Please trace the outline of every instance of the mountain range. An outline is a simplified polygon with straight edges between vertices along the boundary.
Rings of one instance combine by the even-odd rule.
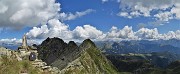
[[[95,42],[97,46],[99,46],[100,49],[104,52],[108,54],[120,54],[135,53],[146,53],[161,52],[168,52],[170,53],[179,55],[180,53],[180,46],[178,46],[179,44],[177,43],[180,43],[180,40],[172,39],[170,40],[155,40],[151,41],[147,40],[138,40],[122,41],[117,42],[107,41]]]
[[[115,41],[117,42],[111,41],[103,41],[95,42],[96,44],[106,56],[116,67],[120,72],[125,72],[139,74],[178,74],[180,69],[178,64],[177,63],[178,60],[180,60],[180,45],[179,47],[180,40],[175,39],[171,39],[169,40],[131,40]],[[175,68],[176,72],[172,71],[172,67],[170,70],[168,67],[172,65],[174,65],[173,68],[174,70]],[[173,64],[171,64],[175,62],[175,60],[177,65]]]

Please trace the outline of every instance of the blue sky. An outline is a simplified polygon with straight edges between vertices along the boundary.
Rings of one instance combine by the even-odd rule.
[[[104,2],[100,0],[56,0],[54,3],[53,0],[45,0],[44,2],[52,1],[52,5],[55,5],[56,3],[60,4],[60,9],[62,10],[59,10],[55,8],[51,8],[53,12],[48,11],[46,12],[55,14],[57,12],[59,14],[64,12],[65,14],[71,16],[68,14],[76,15],[76,12],[83,12],[89,9],[93,10],[81,16],[69,20],[59,21],[67,26],[68,24],[68,30],[72,31],[74,30],[78,30],[77,26],[79,26],[85,30],[88,30],[86,29],[85,29],[84,25],[90,25],[91,28],[96,28],[93,30],[97,30],[102,37],[104,38],[103,34],[108,35],[107,33],[110,33],[110,29],[114,26],[118,28],[118,30],[122,30],[125,26],[132,27],[133,32],[135,32],[141,29],[140,24],[144,27],[142,28],[147,28],[148,34],[152,29],[157,28],[159,34],[165,34],[171,31],[175,32],[175,34],[179,34],[179,33],[175,31],[180,30],[180,23],[178,14],[179,15],[180,14],[175,11],[172,10],[175,9],[180,9],[180,7],[175,3],[180,3],[180,2],[171,2],[167,0],[166,0],[162,2],[160,1],[154,2],[150,0],[144,1],[142,0],[121,0],[118,2],[119,0],[108,0]],[[3,19],[0,19],[0,24],[3,26],[0,26],[1,31],[0,32],[0,39],[10,39],[15,38],[20,39],[24,33],[29,33],[28,36],[32,37],[30,36],[34,33],[29,31],[34,29],[32,28],[34,27],[39,28],[43,25],[39,23],[43,22],[41,21],[35,22],[36,24],[35,26],[34,23],[29,23],[29,20],[34,20],[31,18],[37,18],[35,17],[30,17],[23,14],[22,14],[20,18],[21,20],[24,16],[25,22],[20,22],[20,25],[17,25],[19,22],[18,18],[13,19],[13,23],[8,24],[3,22],[2,23]],[[94,37],[90,37],[91,33],[86,31],[87,36],[74,37],[70,39],[77,38],[91,38],[95,39],[95,38],[100,35],[93,34],[91,34],[96,36]],[[46,33],[47,35],[42,34],[42,32],[36,31],[38,32],[37,36],[31,36],[34,38],[43,38],[41,39],[48,37],[49,34]],[[31,12],[32,11],[36,12],[37,11],[30,8],[35,8],[38,12],[39,10],[46,11],[42,9],[38,9],[37,7],[31,7],[31,5],[29,2],[29,7],[25,7],[26,9],[22,9],[23,10],[28,11],[29,8]],[[159,17],[155,17],[156,14],[160,14],[161,13],[166,14],[167,11],[171,13],[167,13],[168,16],[164,17],[163,16],[163,15]],[[6,13],[10,13],[10,9],[9,10],[9,12],[8,9],[4,12],[4,14],[0,12],[0,16],[6,15]],[[3,7],[9,6],[9,8],[11,7],[11,4],[7,5],[6,1],[1,1],[5,3],[0,3],[5,6]],[[156,22],[158,21],[162,22],[155,25],[151,22]],[[138,13],[134,15],[130,15],[131,12],[138,12]],[[56,16],[53,15],[52,17],[48,18],[47,22],[51,19]],[[71,35],[78,35],[82,33],[76,33],[72,32],[73,34]],[[139,8],[143,7],[143,4],[145,9],[143,9],[134,8],[139,6]],[[160,7],[164,5],[166,5],[169,7]],[[149,12],[149,16],[144,15]],[[125,37],[121,35],[117,38]],[[13,11],[12,12],[16,13],[16,11],[16,10],[11,10]],[[128,15],[123,15],[124,12],[128,13],[126,14]],[[61,18],[57,18],[55,19],[61,20]],[[166,18],[170,18],[168,20],[164,19]],[[118,31],[116,34],[120,33],[120,31]],[[148,5],[147,2],[150,1]],[[41,3],[37,3],[37,5],[40,4]],[[17,11],[18,12],[22,10],[18,10]],[[42,15],[44,16],[48,15],[47,13],[46,15]],[[11,25],[15,25],[16,27],[15,27]],[[125,6],[125,9],[122,7]],[[152,8],[150,9],[146,9],[147,8]],[[65,18],[69,18],[67,17],[62,17]],[[20,28],[16,29],[18,28],[17,27],[22,27]],[[36,0],[32,0],[32,2],[34,1]],[[132,2],[131,4],[128,2]],[[60,35],[56,35],[54,36],[58,36]],[[131,18],[127,17],[130,16]],[[140,5],[137,4],[139,3]],[[129,7],[130,9],[127,8]],[[10,15],[11,16],[14,14]],[[15,24],[14,23],[15,20]]]
[[[116,2],[118,1],[111,1],[103,3],[99,0],[85,0],[87,1],[81,0],[74,0],[76,1],[68,0],[58,0],[62,5],[62,11],[65,12],[71,12],[82,11],[88,9],[93,9],[97,11],[95,12],[90,14],[82,17],[75,20],[70,21],[66,21],[66,23],[73,27],[71,28],[73,29],[79,25],[90,24],[94,26],[103,31],[107,32],[113,26],[117,26],[118,28],[122,28],[127,25],[132,26],[134,30],[138,30],[138,24],[142,23],[147,24],[148,29],[149,28],[153,28],[156,27],[160,29],[159,31],[162,33],[165,33],[169,31],[170,30],[174,31],[180,29],[180,22],[179,20],[171,20],[170,23],[166,23],[162,26],[153,26],[153,24],[148,24],[148,22],[152,22],[155,21],[155,20],[151,18],[141,17],[136,18],[132,19],[125,18],[123,17],[117,16],[117,13],[120,12],[119,5],[120,4]]]

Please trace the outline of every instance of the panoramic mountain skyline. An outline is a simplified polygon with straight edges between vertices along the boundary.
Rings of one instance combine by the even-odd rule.
[[[44,74],[113,74],[180,74],[180,4],[180,0],[0,0],[0,74]]]
[[[2,0],[0,3],[0,24],[1,22],[0,29],[0,44],[5,43],[20,43],[22,38],[23,34],[26,34],[28,38],[31,42],[30,43],[40,42],[48,37],[58,37],[68,41],[72,40],[81,41],[88,38],[99,41],[108,40],[120,40],[125,39],[130,40],[153,39],[180,39],[180,28],[179,24],[180,16],[180,1],[176,0],[157,0],[159,1],[151,0],[145,0],[147,1],[141,0],[85,0],[87,1],[78,0],[74,1],[70,0],[30,0],[32,1],[24,0],[11,1],[9,0]]]

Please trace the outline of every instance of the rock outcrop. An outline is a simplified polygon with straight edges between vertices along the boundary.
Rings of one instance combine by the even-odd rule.
[[[3,55],[10,55],[11,53],[10,49],[4,48],[5,47],[0,47],[0,56]]]
[[[63,57],[59,55],[63,54],[64,51],[62,51],[66,48],[64,47],[67,47],[67,43],[65,43],[62,39],[56,38],[51,38],[53,39],[47,38],[46,40],[42,42],[42,44],[38,46],[38,54],[39,52],[38,58],[40,58],[41,59],[49,65],[55,61],[57,59],[61,57]]]
[[[47,38],[46,40],[42,42],[42,44],[38,46],[38,48],[39,58],[41,59],[49,65],[54,67],[58,67],[61,71],[61,74],[72,74],[70,73],[78,74],[82,74],[80,73],[87,74],[117,74],[117,70],[116,69],[106,58],[97,48],[95,44],[89,39],[84,40],[82,44],[79,46],[77,46],[75,42],[71,41],[68,44],[63,41],[62,39],[56,38]]]

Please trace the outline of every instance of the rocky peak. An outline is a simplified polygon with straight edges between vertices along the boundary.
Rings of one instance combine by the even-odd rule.
[[[68,46],[69,47],[78,47],[76,43],[73,41],[69,41]]]
[[[50,45],[48,44],[54,45],[52,44],[57,45],[67,45],[67,43],[66,43],[61,39],[56,37],[52,38],[49,38],[49,37],[44,41],[43,41],[41,45],[43,46],[44,45]]]
[[[77,58],[80,53],[80,49],[79,51],[77,44],[73,41],[70,41],[68,44],[61,39],[59,38],[53,37],[55,38],[48,38],[44,41],[43,41],[41,45],[38,46],[38,51],[39,55],[38,55],[40,59],[41,59],[49,65],[55,66],[59,68],[59,69],[63,69],[67,64]],[[60,62],[62,63],[59,63]]]
[[[65,48],[67,47],[67,43],[65,43],[62,39],[54,37],[55,38],[48,38],[44,41],[43,41],[41,45],[38,46],[38,51],[39,55],[38,58],[42,59],[44,61],[48,64],[52,63],[53,61],[59,58],[60,54],[62,54],[63,53]]]
[[[80,46],[81,47],[85,48],[90,47],[95,47],[97,46],[93,43],[95,42],[93,42],[89,39],[85,39],[87,40],[84,40]]]

